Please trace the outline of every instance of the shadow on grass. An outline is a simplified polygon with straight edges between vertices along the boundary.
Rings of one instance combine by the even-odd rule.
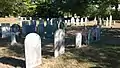
[[[67,52],[71,53],[68,55],[70,55],[73,57],[65,58],[65,60],[70,59],[75,59],[79,62],[83,61],[87,62],[91,62],[97,66],[91,67],[89,68],[120,68],[120,57],[119,59],[120,53],[120,36],[119,38],[120,33],[120,29],[115,28],[113,29],[102,29],[102,33],[103,31],[101,38],[102,39],[98,42],[92,44],[87,47],[86,47],[79,49],[71,48],[67,49],[66,48]]]
[[[0,59],[0,63],[7,64],[12,66],[17,67],[25,68],[25,61],[20,59],[17,59],[9,57],[1,57]]]

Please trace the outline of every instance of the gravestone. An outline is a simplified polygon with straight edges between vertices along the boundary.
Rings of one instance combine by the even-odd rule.
[[[42,18],[39,22],[39,23],[37,27],[37,32],[41,37],[42,39],[44,36],[44,30],[45,32],[44,27],[44,20]]]
[[[39,35],[35,33],[31,33],[27,35],[24,42],[25,46],[25,56],[26,64],[26,68],[34,68],[42,63],[41,58],[42,58],[41,55],[41,39]]]
[[[58,28],[57,18],[54,18],[53,21],[53,33],[55,33],[55,32]]]
[[[24,38],[27,34],[27,28],[29,25],[29,23],[25,21],[22,21],[22,34]]]
[[[108,16],[106,19],[106,25],[107,27],[109,23],[108,22]]]
[[[13,45],[17,43],[16,38],[16,34],[12,32],[11,33],[11,45]]]
[[[79,21],[80,21],[78,17],[76,20],[76,25],[79,26]]]
[[[65,43],[64,45],[65,41],[65,34],[64,30],[60,29],[56,31],[54,37],[54,56],[55,58],[59,56],[60,55],[65,53]]]
[[[88,20],[86,16],[85,18],[85,22],[86,24]]]
[[[17,24],[13,24],[11,27],[11,32],[18,33],[16,32],[20,32],[20,26]]]
[[[45,36],[47,38],[53,38],[53,27],[50,22],[48,17],[47,22],[47,24],[45,28],[46,33]]]
[[[2,38],[6,38],[10,36],[11,35],[10,30],[10,24],[8,24],[4,23],[6,24],[1,24],[2,37]]]
[[[115,25],[116,21],[114,21],[113,25]]]
[[[73,16],[71,19],[71,23],[74,27],[75,23],[75,20]]]
[[[31,29],[31,33],[37,32],[36,31],[36,20],[31,20],[31,24],[30,25]]]
[[[76,48],[80,48],[82,44],[82,33],[77,33],[76,36]]]
[[[110,26],[111,28],[112,20],[112,15],[110,15],[109,27]]]
[[[71,24],[70,20],[68,20],[67,25],[70,26]]]
[[[96,30],[96,41],[99,41],[100,40],[101,30],[101,26],[99,25],[97,25]]]
[[[80,21],[81,25],[84,25],[83,20],[83,18],[81,18],[81,23]]]
[[[102,25],[102,20],[103,19],[99,18],[99,25]]]

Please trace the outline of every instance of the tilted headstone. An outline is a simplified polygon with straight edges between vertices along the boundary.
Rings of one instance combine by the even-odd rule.
[[[41,58],[42,58],[41,55],[41,39],[39,35],[35,33],[31,33],[27,35],[24,42],[25,46],[25,58],[26,64],[26,68],[34,68],[42,63]]]
[[[76,36],[76,48],[80,48],[82,45],[82,33],[77,33]]]
[[[65,43],[64,45],[65,41],[65,34],[64,30],[60,29],[56,31],[54,37],[54,56],[55,58],[59,56],[60,56],[60,55],[65,53]]]

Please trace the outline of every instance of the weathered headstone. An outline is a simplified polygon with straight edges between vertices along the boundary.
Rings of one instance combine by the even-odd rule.
[[[42,63],[41,58],[42,58],[41,55],[41,39],[39,35],[35,33],[31,33],[26,36],[24,44],[25,44],[25,56],[26,64],[26,68],[34,68]]]
[[[77,33],[76,36],[76,48],[80,48],[82,45],[82,34],[81,33]]]
[[[55,58],[59,56],[60,55],[65,53],[65,43],[64,45],[65,41],[65,34],[64,30],[60,29],[56,31],[54,37],[54,56]]]

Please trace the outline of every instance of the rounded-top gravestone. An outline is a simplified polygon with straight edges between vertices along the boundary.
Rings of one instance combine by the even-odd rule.
[[[35,33],[31,33],[26,36],[24,44],[25,44],[25,54],[26,64],[26,68],[33,68],[41,64],[41,39],[39,35]]]

